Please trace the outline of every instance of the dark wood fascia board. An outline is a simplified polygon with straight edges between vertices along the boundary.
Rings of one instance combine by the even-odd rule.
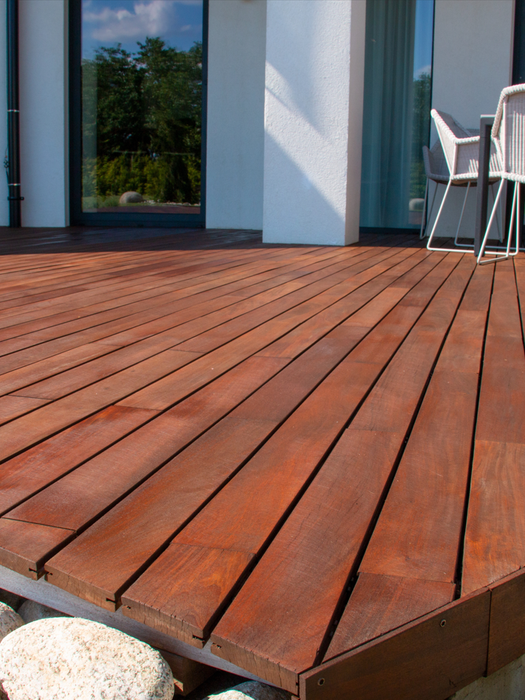
[[[344,697],[354,697],[363,700],[383,700],[387,697],[393,700],[443,700],[485,674],[487,663],[491,591],[486,588],[462,598],[363,646],[346,653],[302,674],[300,678],[300,697],[304,700],[335,700]]]

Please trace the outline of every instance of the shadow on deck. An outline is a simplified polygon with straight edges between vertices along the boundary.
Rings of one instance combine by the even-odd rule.
[[[525,361],[522,326],[525,291],[525,257],[476,268],[472,255],[428,253],[416,237],[364,236],[360,244],[349,248],[262,246],[259,233],[214,231],[5,231],[0,232],[0,350],[1,356],[0,437],[0,586],[26,577],[48,602],[59,589],[113,616],[133,622],[161,648],[208,663],[224,661],[308,700],[393,698],[442,699],[486,673],[492,673],[525,652],[525,578],[521,572],[525,548],[525,430]]]

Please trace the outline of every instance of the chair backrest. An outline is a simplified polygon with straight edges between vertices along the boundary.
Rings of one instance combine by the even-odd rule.
[[[450,173],[454,174],[456,165],[454,161],[456,152],[455,143],[457,139],[471,138],[470,132],[466,129],[449,114],[439,110],[431,109],[431,115],[435,124]]]
[[[525,83],[504,88],[501,94],[492,131],[492,137],[496,145],[502,165],[503,174],[510,179],[525,183]]]

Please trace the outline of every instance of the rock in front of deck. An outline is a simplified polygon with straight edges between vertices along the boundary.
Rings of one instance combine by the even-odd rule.
[[[21,616],[5,603],[0,603],[0,640],[4,639],[10,633],[24,625],[24,621]]]
[[[78,618],[48,618],[27,624],[8,635],[0,644],[0,681],[11,700],[92,700],[99,697],[108,700],[171,700],[174,693],[174,683],[171,670],[160,654],[149,646],[119,631],[98,623]]]
[[[69,617],[68,615],[39,603],[31,600],[26,600],[19,608],[18,613],[23,619],[26,624],[38,620],[59,617]]]
[[[275,687],[269,686],[253,681],[248,681],[236,686],[228,689],[218,694],[208,696],[208,700],[289,700],[290,694]]]
[[[133,191],[127,191],[120,196],[119,203],[121,205],[142,203],[144,201],[142,196],[140,193]]]

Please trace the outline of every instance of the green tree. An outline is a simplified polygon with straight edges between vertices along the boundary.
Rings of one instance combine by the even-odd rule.
[[[428,145],[430,121],[431,76],[427,73],[423,73],[414,81],[413,88],[413,114],[412,137],[410,198],[423,198],[424,196],[426,182],[422,152],[423,145]]]
[[[138,41],[138,50],[132,54],[122,49],[121,45],[100,48],[93,59],[83,63],[83,98],[85,105],[91,101],[87,93],[91,85],[96,85],[96,109],[84,108],[84,143],[88,143],[96,131],[96,161],[84,155],[85,182],[97,183],[90,187],[84,186],[85,193],[95,188],[97,196],[102,198],[120,194],[127,189],[136,189],[148,198],[161,202],[168,201],[198,203],[200,199],[200,186],[202,83],[202,45],[198,42],[187,52],[166,45],[162,39],[148,37],[143,44]]]

